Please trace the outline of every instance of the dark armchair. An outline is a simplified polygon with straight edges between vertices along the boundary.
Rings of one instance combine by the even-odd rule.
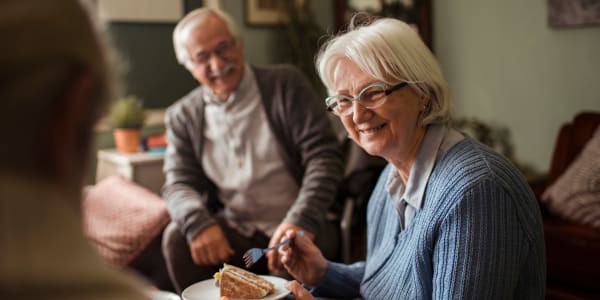
[[[547,299],[600,299],[600,230],[564,219],[551,213],[544,204],[540,203],[543,215],[547,263]],[[590,112],[585,112],[577,115],[572,122],[563,125],[560,130],[556,142],[549,172],[546,177],[529,182],[539,200],[545,190],[561,176],[575,159],[593,135],[600,122],[600,113]]]

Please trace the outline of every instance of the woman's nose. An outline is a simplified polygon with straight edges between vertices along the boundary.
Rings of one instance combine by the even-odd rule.
[[[352,118],[355,123],[359,123],[367,118],[371,112],[370,110],[366,108],[361,104],[360,105],[359,101],[354,101],[352,104],[353,114]]]

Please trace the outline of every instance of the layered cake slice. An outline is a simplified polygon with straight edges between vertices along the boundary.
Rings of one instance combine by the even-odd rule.
[[[217,281],[220,291],[220,296],[225,296],[234,298],[249,299],[260,299],[265,297],[274,290],[274,284],[253,273],[234,266],[225,264],[223,268],[213,276]]]

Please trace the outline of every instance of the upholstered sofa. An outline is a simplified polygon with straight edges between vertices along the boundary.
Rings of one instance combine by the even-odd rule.
[[[569,178],[565,178],[566,174],[578,173],[573,169],[576,163],[581,166],[595,164],[597,167],[600,157],[593,157],[588,161],[578,161],[584,149],[596,131],[600,123],[600,112],[581,112],[571,121],[560,128],[556,141],[549,171],[546,176],[530,182],[534,191],[540,202],[543,215],[547,263],[547,299],[600,299],[600,229],[580,223],[566,217],[549,205],[549,191],[553,188],[556,193],[562,193],[578,184],[568,183]],[[592,194],[597,205],[599,196],[598,186],[600,174],[596,174],[595,184],[584,184],[587,189],[596,189]],[[560,181],[562,187],[552,186]],[[596,204],[594,210],[600,209]],[[571,198],[566,201],[576,201]]]

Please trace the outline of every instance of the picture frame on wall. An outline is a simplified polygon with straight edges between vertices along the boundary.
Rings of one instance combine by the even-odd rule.
[[[567,1],[561,0],[548,0],[548,24],[552,27],[576,27],[590,25],[600,25],[600,1],[596,0],[571,0]]]
[[[246,25],[251,26],[279,26],[287,23],[289,19],[287,11],[292,5],[293,8],[298,10],[303,9],[307,9],[307,0],[244,0],[244,12]]]
[[[431,0],[389,0],[385,1],[377,0],[336,0],[336,16],[337,30],[344,30],[347,26],[353,15],[358,12],[366,12],[375,16],[392,17],[404,21],[415,28],[427,46],[431,49],[433,49],[431,17],[432,7]]]
[[[99,16],[102,20],[113,22],[133,22],[156,23],[173,23],[180,20],[184,12],[183,1],[142,0],[97,0],[97,4]]]

